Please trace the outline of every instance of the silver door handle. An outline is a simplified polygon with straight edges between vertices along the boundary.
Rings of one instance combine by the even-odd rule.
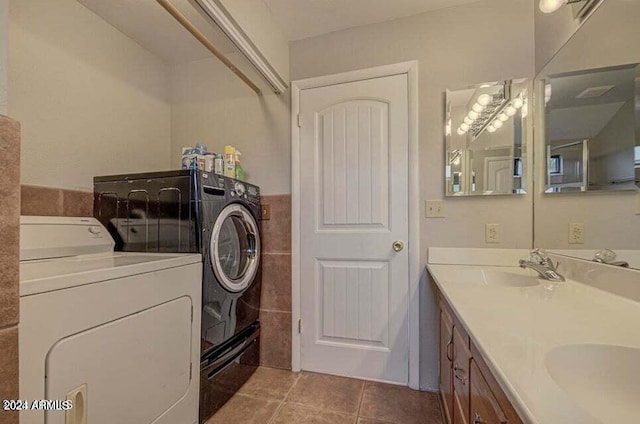
[[[403,250],[404,248],[404,244],[402,241],[396,240],[398,241],[394,241],[392,245],[394,251],[399,252]]]

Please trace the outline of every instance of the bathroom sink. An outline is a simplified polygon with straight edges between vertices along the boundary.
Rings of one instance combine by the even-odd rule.
[[[443,280],[466,284],[472,284],[484,286],[522,287],[537,286],[540,282],[534,275],[528,275],[510,272],[495,270],[490,270],[479,268],[471,269],[451,269],[439,274]]]
[[[611,345],[583,344],[561,346],[548,352],[545,359],[546,367],[553,380],[583,409],[604,423],[628,423],[637,422],[640,415],[640,369],[640,348]]]

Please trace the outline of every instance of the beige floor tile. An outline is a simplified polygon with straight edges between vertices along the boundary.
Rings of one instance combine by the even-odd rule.
[[[379,383],[366,383],[359,414],[360,417],[383,421],[398,424],[442,424],[442,419],[437,394],[433,393],[417,391],[405,387]]]
[[[302,373],[302,374],[286,399],[287,402],[299,404],[317,409],[341,412],[356,415],[364,382],[360,380],[320,374],[308,373]]]
[[[206,424],[267,424],[273,416],[281,402],[263,399],[236,394],[212,417],[208,420]]]
[[[274,400],[283,400],[298,378],[301,374],[285,370],[263,367],[259,367],[247,382],[239,389],[239,393]]]
[[[285,403],[275,416],[273,420],[270,424],[348,424],[354,424],[356,419],[355,415],[311,409],[303,406]]]

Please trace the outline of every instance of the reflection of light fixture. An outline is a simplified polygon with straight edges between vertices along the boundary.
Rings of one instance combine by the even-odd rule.
[[[459,135],[463,135],[467,132],[465,131],[460,128],[457,129],[457,134]]]
[[[471,125],[473,122],[474,121],[470,118],[466,116],[463,120],[463,122],[469,125]]]
[[[517,98],[513,100],[512,104],[516,109],[520,109],[523,105],[524,103],[522,98],[521,97],[517,97]]]
[[[503,126],[503,122],[498,119],[496,119],[492,124],[495,129],[498,129],[502,127]]]
[[[476,112],[472,110],[470,111],[469,111],[467,116],[471,119],[474,120],[476,120],[479,116],[480,115]]]
[[[510,117],[515,115],[517,111],[517,109],[511,105],[509,105],[505,110],[506,115]]]
[[[472,110],[478,113],[482,112],[482,111],[484,108],[484,106],[476,102],[472,107]]]
[[[463,123],[460,125],[460,129],[461,129],[466,132],[467,130],[468,132],[469,126],[469,125],[465,123]]]
[[[491,102],[492,98],[493,97],[487,94],[483,94],[479,96],[477,100],[477,103],[483,106],[486,106]]]
[[[562,6],[566,4],[577,3],[585,0],[540,0],[539,5],[540,10],[544,13],[551,13],[556,11]]]
[[[459,165],[461,161],[461,159],[462,151],[459,149],[455,149],[450,152],[450,156],[449,163],[451,165]]]
[[[509,119],[509,117],[505,112],[501,112],[497,117],[500,121],[505,122]]]
[[[545,105],[550,101],[552,94],[552,85],[550,84],[545,84],[544,94],[545,100]]]
[[[493,124],[489,124],[486,128],[488,132],[492,133],[496,131],[496,129]]]

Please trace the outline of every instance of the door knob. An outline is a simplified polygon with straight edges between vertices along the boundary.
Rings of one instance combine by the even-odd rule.
[[[404,248],[404,244],[402,241],[396,240],[398,241],[394,241],[392,246],[394,251],[399,252],[403,250]]]

